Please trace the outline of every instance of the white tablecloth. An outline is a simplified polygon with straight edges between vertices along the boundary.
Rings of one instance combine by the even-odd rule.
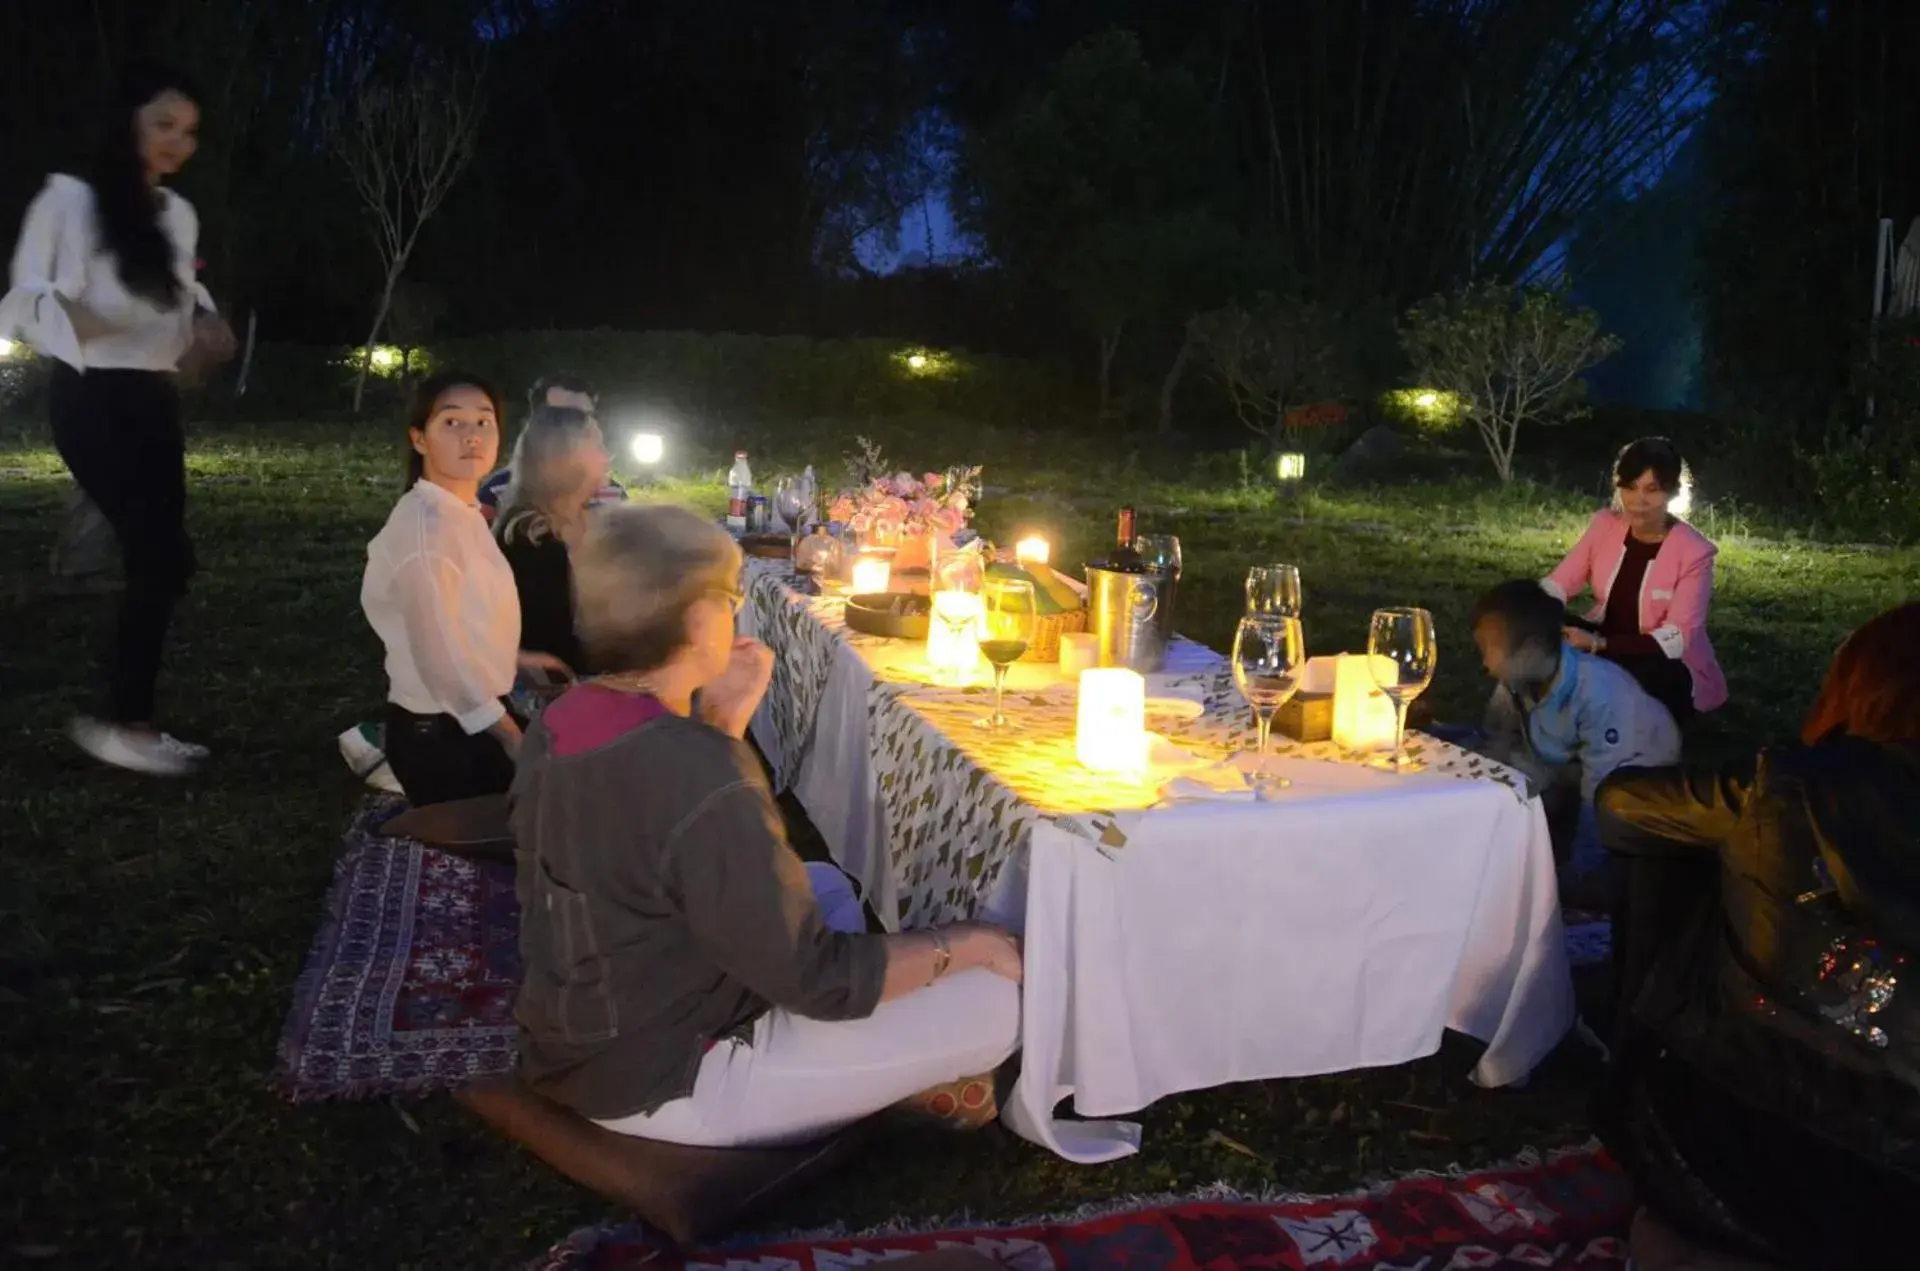
[[[1521,1081],[1570,1028],[1574,1007],[1547,828],[1539,801],[1518,795],[1504,774],[1427,739],[1435,771],[1408,777],[1316,758],[1328,747],[1292,747],[1282,763],[1295,784],[1264,803],[1180,803],[1079,815],[1100,802],[1098,789],[1052,798],[1007,791],[1032,777],[1013,760],[986,762],[974,737],[951,745],[972,752],[923,764],[918,751],[984,699],[893,682],[921,658],[915,645],[847,638],[830,603],[788,598],[833,638],[828,644],[778,610],[767,566],[755,563],[749,581],[762,603],[742,610],[745,631],[815,646],[786,670],[817,703],[809,737],[796,747],[797,720],[763,707],[753,731],[834,852],[891,927],[982,914],[1024,932],[1023,1074],[1002,1117],[1018,1133],[1078,1162],[1114,1159],[1138,1149],[1137,1125],[1054,1120],[1055,1105],[1071,1095],[1080,1116],[1107,1117],[1138,1110],[1167,1095],[1221,1084],[1397,1064],[1434,1052],[1449,1027],[1489,1043],[1473,1077],[1486,1086]],[[1072,700],[1051,667],[1016,666],[1009,699],[1037,719],[1027,748],[1037,767],[1047,764],[1038,718]],[[948,808],[943,818],[966,826],[958,844],[924,833],[925,804],[998,804],[991,845],[977,807]],[[1161,682],[1176,685],[1217,670],[1217,656],[1184,644]],[[914,874],[935,842],[968,864],[944,863],[934,885]],[[903,732],[915,733],[915,767],[898,759]],[[910,850],[901,850],[903,807],[915,810]],[[977,895],[950,880],[979,877]]]

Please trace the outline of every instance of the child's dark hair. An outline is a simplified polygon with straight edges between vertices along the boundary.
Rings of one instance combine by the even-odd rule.
[[[438,398],[447,390],[458,387],[471,387],[483,393],[493,406],[496,419],[502,427],[505,421],[504,403],[498,391],[484,378],[460,370],[447,370],[425,377],[415,386],[407,412],[408,443],[404,489],[411,489],[424,476],[424,456],[410,444],[415,432],[424,433],[431,418]]]
[[[1533,580],[1510,580],[1497,585],[1482,596],[1473,609],[1472,622],[1476,629],[1488,618],[1498,618],[1503,623],[1511,651],[1532,645],[1548,649],[1557,649],[1562,641],[1565,622],[1565,606]]]
[[[542,376],[529,390],[528,399],[529,408],[537,409],[548,404],[548,394],[554,390],[583,395],[596,403],[598,402],[598,392],[591,383],[582,377],[565,373]]]
[[[1674,443],[1663,437],[1644,437],[1630,443],[1620,450],[1614,466],[1614,485],[1623,489],[1635,483],[1646,473],[1652,472],[1661,490],[1669,494],[1678,493],[1686,473],[1685,461]]]

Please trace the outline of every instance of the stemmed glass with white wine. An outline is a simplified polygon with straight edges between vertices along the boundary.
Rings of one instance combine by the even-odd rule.
[[[1263,759],[1267,752],[1273,715],[1298,691],[1307,661],[1303,628],[1298,616],[1273,614],[1253,614],[1240,619],[1233,646],[1232,669],[1236,686],[1256,715],[1259,754]],[[1282,788],[1290,784],[1285,778],[1267,779],[1268,783]]]
[[[1030,582],[1019,579],[990,578],[985,589],[984,634],[979,643],[980,650],[992,666],[994,677],[994,707],[991,716],[974,721],[978,727],[997,730],[1016,727],[1002,711],[1005,677],[1011,665],[1025,655],[1034,637],[1037,618],[1034,587]]]
[[[1368,666],[1377,685],[1392,701],[1396,711],[1395,747],[1386,766],[1403,771],[1415,763],[1403,752],[1408,706],[1431,685],[1438,663],[1437,642],[1431,613],[1421,608],[1385,608],[1374,611],[1370,622],[1368,646]]]
[[[1246,582],[1247,614],[1303,617],[1300,571],[1292,564],[1270,564],[1251,567]]]

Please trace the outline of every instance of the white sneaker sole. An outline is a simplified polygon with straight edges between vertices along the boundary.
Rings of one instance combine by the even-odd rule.
[[[197,761],[181,751],[164,749],[158,743],[130,741],[119,728],[91,720],[74,720],[67,730],[75,744],[94,759],[107,765],[147,775],[178,778],[190,775],[197,769]]]

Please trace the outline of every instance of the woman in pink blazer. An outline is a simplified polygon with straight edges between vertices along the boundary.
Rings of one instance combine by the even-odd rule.
[[[1615,463],[1616,505],[1596,513],[1582,537],[1541,586],[1564,602],[1591,588],[1596,601],[1588,616],[1601,625],[1598,633],[1569,628],[1569,642],[1621,664],[1684,725],[1696,711],[1710,711],[1725,703],[1729,691],[1705,630],[1713,586],[1714,544],[1669,512],[1670,501],[1681,491],[1686,467],[1677,449],[1665,438],[1643,438],[1624,447]]]

